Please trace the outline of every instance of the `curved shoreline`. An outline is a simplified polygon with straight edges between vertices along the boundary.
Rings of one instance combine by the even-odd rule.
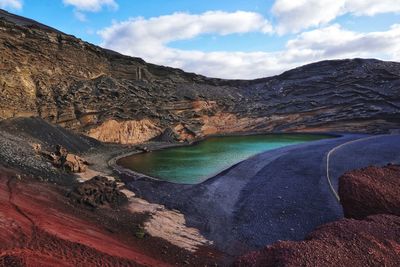
[[[347,142],[369,136],[364,134],[343,134],[340,138],[326,139],[286,147],[261,153],[237,164],[220,174],[200,184],[194,185],[175,184],[163,181],[143,179],[131,180],[129,176],[124,179],[130,189],[140,196],[152,202],[163,204],[169,208],[176,209],[185,214],[189,226],[199,228],[208,239],[215,241],[218,248],[229,254],[238,254],[270,244],[278,240],[301,240],[316,227],[343,217],[342,207],[333,196],[326,179],[326,170],[325,166],[327,153],[335,147]],[[395,135],[376,136],[373,140],[360,141],[337,150],[331,161],[333,186],[337,187],[337,178],[346,171],[370,164],[385,164],[389,161],[396,160],[400,161],[400,155],[395,153],[400,147],[400,135]],[[365,158],[365,161],[355,159],[351,151],[363,151],[357,156]],[[380,152],[375,151],[376,146],[381,148]],[[370,147],[374,149],[372,154]]]
[[[196,185],[204,183],[211,179],[213,179],[228,171],[242,162],[246,161],[250,158],[266,152],[275,150],[281,148],[277,148],[269,150],[263,151],[252,156],[242,160],[228,167],[216,172],[216,173],[205,179],[202,182],[193,184],[185,183],[179,183],[165,180],[147,175],[122,166],[118,164],[118,160],[138,154],[149,153],[138,150],[126,152],[114,157],[107,161],[107,166],[120,175],[125,175],[134,177],[138,179],[148,179],[157,182],[166,182],[174,184],[191,185]],[[333,138],[344,136],[342,134],[329,132],[309,132],[277,133],[246,132],[246,133],[219,134],[206,136],[196,140],[190,143],[167,143],[163,144],[155,149],[152,149],[151,152],[156,151],[172,148],[194,146],[201,142],[213,137],[245,136],[270,135],[277,135],[281,134],[290,135],[321,135],[330,136]],[[291,144],[290,147],[297,144]],[[146,145],[145,144],[138,144],[140,145]]]
[[[335,147],[328,152],[326,156],[326,177],[330,188],[335,197],[340,204],[341,201],[338,193],[335,189],[332,183],[332,180],[330,176],[329,165],[330,160],[330,156],[339,149],[357,142],[364,141],[375,138],[384,136],[385,135],[380,135],[376,136],[372,135],[374,136],[370,136],[363,138],[359,138],[361,139],[354,140],[341,144],[336,147]],[[388,136],[392,136],[393,135],[388,134]]]

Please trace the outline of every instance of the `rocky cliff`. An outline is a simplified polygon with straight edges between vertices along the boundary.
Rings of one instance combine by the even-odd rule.
[[[134,143],[146,141],[159,135],[168,128],[179,135],[182,140],[195,138],[210,134],[246,131],[318,131],[322,130],[383,132],[400,126],[400,63],[361,59],[319,62],[292,70],[275,77],[248,81],[212,79],[171,68],[149,64],[138,58],[129,57],[98,47],[34,21],[0,10],[0,119],[15,117],[38,116],[50,122],[85,133],[102,141],[122,143]]]

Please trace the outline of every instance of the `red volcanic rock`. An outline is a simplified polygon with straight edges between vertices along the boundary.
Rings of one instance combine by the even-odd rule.
[[[400,266],[400,217],[391,215],[374,215],[363,220],[345,219],[322,226],[309,235],[305,241],[299,242],[287,241],[279,242],[267,247],[263,250],[252,252],[238,259],[233,266],[261,266],[265,267],[274,266],[362,266]]]
[[[339,193],[344,211],[345,217],[360,219],[373,214],[389,214],[400,215],[400,166],[396,165],[389,165],[384,167],[369,167],[349,172],[345,174],[340,178],[339,189]]]
[[[0,167],[0,267],[26,266],[31,267],[44,266],[172,266],[176,265],[183,266],[187,261],[189,266],[213,266],[217,260],[217,254],[210,255],[211,251],[205,248],[195,254],[187,252],[160,239],[149,237],[139,239],[135,237],[135,225],[140,222],[136,216],[122,210],[118,211],[98,209],[91,211],[70,205],[70,201],[65,195],[65,190],[55,185],[38,182],[21,174],[21,179],[16,179],[17,173]]]
[[[345,174],[340,178],[339,193],[344,210],[345,216],[364,220],[345,219],[324,225],[311,233],[305,241],[299,242],[286,241],[276,243],[259,251],[255,251],[241,257],[235,262],[235,266],[329,266],[400,266],[400,166],[389,165],[383,168],[375,167],[370,167],[352,171]]]
[[[0,257],[0,266],[8,266],[19,267],[26,266],[26,264],[23,258],[13,255],[4,255]]]
[[[101,227],[74,214],[78,210],[69,208],[60,192],[49,185],[35,182],[31,183],[16,180],[13,175],[0,167],[0,266],[98,266],[102,265],[113,266],[129,266],[146,265],[165,266],[163,262],[146,255],[137,247],[122,241],[121,237],[116,234],[112,235]]]

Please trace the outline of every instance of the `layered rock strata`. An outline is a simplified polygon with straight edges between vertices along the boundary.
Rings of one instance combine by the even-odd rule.
[[[0,119],[16,117],[38,116],[50,122],[85,133],[102,141],[133,144],[151,139],[169,128],[174,129],[180,140],[189,140],[206,135],[247,131],[349,131],[384,132],[399,127],[400,93],[400,63],[364,59],[327,61],[304,66],[273,77],[247,81],[213,79],[171,68],[149,64],[140,59],[126,56],[93,45],[28,19],[0,11],[0,52],[2,60],[0,64]]]

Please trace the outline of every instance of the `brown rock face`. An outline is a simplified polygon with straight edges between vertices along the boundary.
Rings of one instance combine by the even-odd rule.
[[[345,215],[347,217],[360,219],[373,214],[392,214],[400,216],[400,166],[396,165],[390,165],[381,168],[377,167],[369,167],[349,172],[343,175],[340,179],[339,188],[339,192]]]
[[[71,172],[78,173],[82,173],[86,171],[87,169],[87,162],[82,158],[76,155],[72,154],[67,154],[66,159],[65,157],[65,162],[63,162],[62,167]]]
[[[400,93],[400,68],[398,63],[359,59],[321,62],[301,67],[270,78],[246,81],[212,79],[174,69],[149,64],[138,58],[128,57],[93,45],[31,20],[0,11],[0,119],[15,117],[39,116],[50,122],[85,133],[107,142],[136,143],[145,141],[169,128],[176,128],[181,140],[196,138],[209,134],[245,131],[302,131],[313,130],[384,132],[399,127],[400,103],[398,97]]]
[[[146,119],[138,121],[127,121],[119,122],[115,120],[110,120],[103,123],[99,126],[95,128],[90,129],[87,134],[91,137],[104,142],[126,144],[132,144],[141,143],[151,139],[161,134],[161,129],[157,125],[157,123]]]
[[[238,132],[242,132],[251,131],[257,128],[258,125],[262,125],[269,120],[267,118],[240,118],[234,114],[226,113],[218,113],[212,116],[203,116],[202,118],[203,124],[201,130],[205,135],[225,133]],[[268,127],[264,126],[265,129],[268,130]]]
[[[82,158],[74,154],[68,152],[68,150],[62,146],[57,145],[54,152],[49,152],[42,149],[40,144],[33,144],[33,149],[37,154],[41,155],[50,160],[53,165],[59,168],[61,168],[67,171],[75,173],[81,173],[85,172],[87,168],[88,162]]]
[[[305,241],[299,242],[295,242],[287,241],[279,242],[262,250],[250,253],[237,260],[234,265],[246,267],[253,266],[267,267],[284,266],[361,266],[391,266],[395,267],[400,265],[400,217],[388,215],[375,215],[361,221],[350,219],[344,219],[337,222],[327,224],[314,231]]]

